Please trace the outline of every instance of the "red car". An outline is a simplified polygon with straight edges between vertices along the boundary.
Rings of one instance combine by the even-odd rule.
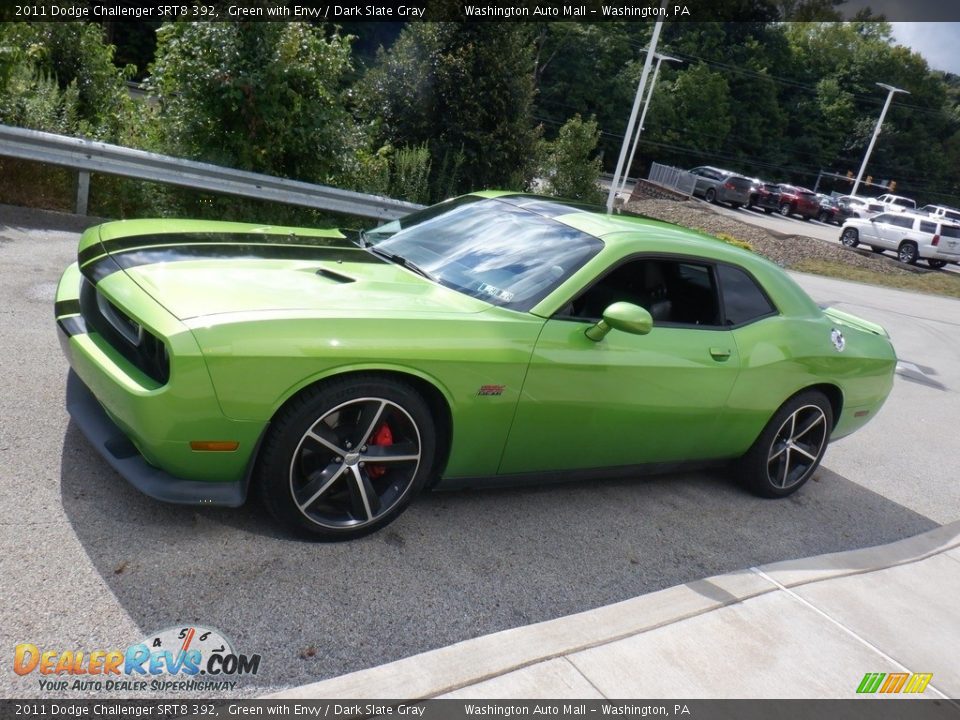
[[[799,215],[806,221],[818,216],[821,210],[819,201],[815,193],[807,189],[785,184],[780,184],[779,212],[782,216]]]

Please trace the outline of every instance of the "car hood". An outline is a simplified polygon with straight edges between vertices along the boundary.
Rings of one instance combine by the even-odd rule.
[[[302,311],[337,315],[381,313],[387,315],[474,313],[489,309],[491,305],[445,287],[360,248],[338,231],[191,221],[138,221],[103,225],[98,243],[81,248],[81,264],[88,275],[120,270],[180,320],[227,313],[266,311]],[[84,253],[96,259],[84,266]]]

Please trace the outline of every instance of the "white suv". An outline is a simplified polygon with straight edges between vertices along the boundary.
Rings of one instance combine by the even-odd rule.
[[[909,212],[916,210],[916,202],[912,199],[902,196],[894,195],[889,193],[878,196],[874,201],[883,205],[887,211]]]
[[[903,212],[887,212],[866,219],[852,218],[844,222],[840,239],[843,245],[853,248],[860,244],[869,245],[874,252],[882,253],[888,249],[896,250],[900,261],[913,265],[922,257],[931,268],[941,268],[949,262],[956,263],[960,260],[960,225],[947,222],[940,218]]]
[[[917,211],[919,214],[925,213],[929,215],[949,221],[960,223],[960,210],[946,206],[934,205],[925,205]]]

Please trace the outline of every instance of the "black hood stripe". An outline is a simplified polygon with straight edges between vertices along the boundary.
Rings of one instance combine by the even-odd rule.
[[[291,245],[324,248],[357,249],[357,245],[346,238],[317,237],[313,236],[288,234],[248,233],[198,233],[163,233],[120,237],[100,242],[85,249],[78,254],[78,262],[82,265],[106,253],[114,253],[132,249],[157,246],[208,244],[234,244],[245,245],[249,244],[287,246]]]
[[[192,245],[179,244],[166,246],[124,250],[101,257],[81,267],[81,273],[95,284],[114,272],[152,264],[205,259],[265,259],[388,264],[386,260],[382,259],[351,244],[349,248],[264,244],[203,244]]]
[[[71,300],[56,301],[54,309],[56,318],[67,315],[78,315],[81,311],[80,304],[78,299]]]
[[[57,325],[68,338],[76,335],[87,334],[87,329],[85,321],[80,315],[57,319]]]

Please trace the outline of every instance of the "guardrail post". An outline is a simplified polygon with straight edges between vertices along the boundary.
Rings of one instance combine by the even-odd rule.
[[[87,215],[89,194],[90,176],[90,172],[85,170],[80,170],[78,173],[77,185],[76,206],[75,212],[79,215]]]

